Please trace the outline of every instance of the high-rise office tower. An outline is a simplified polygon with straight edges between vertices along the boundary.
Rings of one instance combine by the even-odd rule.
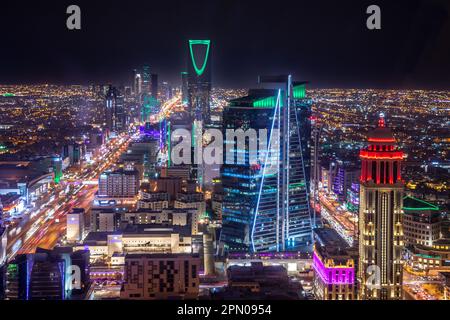
[[[403,270],[402,261],[403,237],[402,222],[403,190],[404,186],[401,176],[401,164],[403,157],[403,152],[399,150],[390,129],[385,126],[384,115],[381,115],[376,129],[369,133],[368,138],[369,146],[360,151],[361,165],[359,227],[359,252],[360,256],[359,267],[360,294],[362,299],[402,299],[402,276]]]
[[[224,113],[224,129],[268,129],[268,142],[265,150],[258,148],[258,163],[251,165],[246,161],[246,165],[238,166],[227,163],[222,166],[222,181],[225,194],[223,212],[223,230],[221,238],[226,250],[233,251],[251,250],[255,252],[311,249],[312,239],[310,208],[308,197],[309,176],[305,170],[309,165],[310,131],[309,118],[311,102],[305,95],[305,82],[293,83],[290,76],[276,78],[263,78],[264,82],[268,81],[283,82],[287,87],[283,90],[254,90],[249,92],[249,96],[231,101],[230,105]],[[246,160],[252,155],[246,146],[244,150],[236,149],[237,153],[243,153]],[[225,143],[234,143],[234,141],[228,141],[228,136]],[[259,136],[258,140],[265,139]]]
[[[257,197],[259,192],[260,174],[261,165],[250,165],[249,160],[249,146],[245,145],[243,149],[236,145],[234,148],[235,152],[243,153],[246,160],[245,164],[231,163],[226,162],[222,165],[221,172],[221,178],[224,193],[222,219],[223,217],[223,226],[219,241],[225,246],[226,251],[251,251],[251,231],[255,213]],[[224,144],[235,144],[234,139],[229,141],[226,138],[226,129],[236,130],[241,128],[246,130],[250,128],[257,130],[270,128],[272,122],[273,112],[273,107],[253,107],[254,102],[275,95],[275,90],[250,90],[248,96],[243,97],[236,99],[230,101],[228,106],[225,107],[223,113],[223,133],[225,138]]]
[[[264,106],[268,104],[274,106],[274,114],[271,126],[271,132],[266,155],[262,168],[262,174],[255,214],[251,235],[253,251],[282,251],[295,249],[312,250],[312,225],[309,198],[309,172],[311,131],[310,126],[310,117],[311,100],[306,97],[306,82],[293,82],[291,75],[276,77],[261,77],[259,81],[270,83],[281,83],[285,85],[285,90],[278,89],[278,95],[255,102],[256,106]],[[269,165],[271,170],[266,171]]]
[[[164,80],[161,84],[161,93],[162,99],[167,100],[168,100],[172,99],[173,95],[172,91],[172,87],[169,82],[165,81]]]
[[[210,105],[211,83],[211,77],[210,40],[189,40],[188,78],[188,100],[190,114],[193,121],[202,121],[204,126],[208,125],[210,122]]]
[[[129,123],[129,116],[127,111],[125,107],[125,99],[123,93],[120,91],[116,90],[116,96],[115,98],[116,102],[115,115],[116,121],[115,130],[118,132],[124,131]]]
[[[125,109],[124,102],[124,97],[122,93],[113,86],[109,86],[108,92],[105,97],[106,102],[105,109],[105,120],[106,128],[111,132],[119,132],[125,129],[128,122],[128,116]]]
[[[72,248],[66,247],[58,247],[52,250],[37,248],[35,254],[23,254],[17,255],[7,266],[6,300],[63,300],[70,299],[73,293],[83,291],[86,289],[89,283],[89,251],[82,250],[73,252]],[[80,278],[76,279],[72,276],[77,268],[80,272]]]
[[[147,94],[149,94],[151,90],[151,79],[150,68],[148,65],[144,65],[142,69],[142,93]]]
[[[158,75],[156,74],[151,74],[151,93],[152,97],[156,100],[158,99]]]
[[[134,82],[135,92],[134,92],[136,99],[140,100],[140,97],[142,93],[142,77],[140,73],[137,73],[135,76]]]
[[[181,85],[182,101],[183,105],[188,105],[189,98],[188,91],[188,73],[186,72],[181,72]]]
[[[133,95],[136,91],[136,83],[135,79],[136,81],[137,70],[135,69],[133,69],[132,71],[131,86]]]

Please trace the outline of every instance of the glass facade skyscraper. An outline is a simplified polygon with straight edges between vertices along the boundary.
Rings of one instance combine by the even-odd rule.
[[[310,160],[310,146],[311,130],[310,123],[311,101],[305,97],[305,83],[293,83],[290,76],[285,79],[286,89],[278,90],[250,91],[249,96],[231,101],[224,113],[224,129],[229,128],[246,130],[250,128],[258,130],[262,128],[269,129],[267,148],[258,150],[258,163],[251,166],[248,160],[250,155],[247,147],[243,150],[235,150],[245,154],[246,164],[241,166],[225,164],[222,170],[222,180],[225,194],[223,212],[223,228],[221,239],[227,251],[238,251],[249,250],[255,252],[297,250],[311,250],[312,230],[309,199],[308,200]],[[226,141],[227,144],[235,141]]]
[[[148,65],[144,65],[142,69],[142,91],[144,94],[148,94],[150,93],[151,81],[150,67]]]
[[[223,228],[221,234],[221,241],[224,245],[226,251],[249,251],[251,247],[251,230],[254,217],[261,175],[261,165],[249,165],[249,154],[248,145],[242,150],[235,148],[237,153],[244,153],[245,160],[245,164],[237,164],[223,163],[221,171],[221,176],[224,194],[223,211]],[[223,116],[223,127],[224,137],[226,137],[226,130],[242,128],[244,130],[251,128],[256,130],[261,129],[267,129],[271,123],[273,114],[273,108],[256,108],[252,106],[254,101],[276,94],[273,90],[251,91],[248,96],[232,100],[229,105],[224,109]],[[225,145],[226,144],[235,142],[224,140]]]
[[[110,85],[108,91],[105,97],[106,102],[105,105],[105,121],[107,129],[111,132],[120,132],[126,129],[128,122],[128,116],[124,104],[124,97],[122,93],[116,88]]]

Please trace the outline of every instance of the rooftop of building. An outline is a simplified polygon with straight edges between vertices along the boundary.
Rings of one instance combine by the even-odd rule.
[[[392,132],[390,128],[388,128],[385,124],[384,114],[380,114],[377,127],[368,133],[368,138],[369,142],[375,142],[378,144],[390,144],[395,143],[395,139]]]
[[[336,230],[329,228],[323,227],[325,228],[318,228],[314,229],[314,238],[316,241],[320,246],[331,247],[340,248],[344,249],[349,247],[349,246],[345,240],[338,234]]]
[[[229,280],[234,281],[251,278],[252,280],[256,277],[278,276],[282,278],[287,278],[287,270],[283,266],[279,265],[265,265],[261,262],[251,262],[251,265],[247,266],[236,265],[232,265],[227,268],[227,272]]]
[[[439,207],[436,206],[430,203],[420,199],[415,198],[410,196],[407,196],[403,198],[403,210],[407,212],[408,211],[427,211],[425,210],[439,211]]]
[[[190,259],[188,258],[198,259],[199,255],[197,254],[181,253],[162,253],[164,254],[158,253],[128,253],[125,255],[125,259],[143,259],[141,258],[150,259],[163,259],[167,260],[172,259]]]
[[[139,214],[145,214],[160,213],[164,212],[175,213],[185,213],[193,211],[196,212],[197,209],[193,208],[163,208],[160,210],[154,210],[142,208],[141,208],[134,211],[126,212],[126,214],[134,214],[132,213]]]
[[[123,236],[129,236],[152,235],[169,235],[175,233],[184,236],[191,236],[191,225],[181,226],[177,225],[157,224],[128,224],[123,231]]]
[[[277,95],[277,90],[273,89],[250,89],[247,96],[240,97],[235,99],[231,99],[229,102],[231,107],[232,106],[241,106],[250,105],[255,102],[265,98],[274,97]]]
[[[333,261],[335,265],[346,265],[348,261],[348,260],[352,259],[352,257],[347,250],[347,248],[343,248],[330,246],[322,246],[318,245],[320,246],[315,246],[315,248],[318,254],[324,259],[333,259]]]
[[[106,171],[101,174],[104,175],[111,175],[118,174],[123,175],[121,174],[128,175],[135,175],[139,174],[138,170],[135,169],[131,170],[127,170],[123,168],[118,169],[113,171]]]
[[[88,244],[94,242],[106,242],[107,240],[108,235],[119,235],[122,233],[120,232],[98,232],[92,231],[88,233],[83,242],[84,244]]]

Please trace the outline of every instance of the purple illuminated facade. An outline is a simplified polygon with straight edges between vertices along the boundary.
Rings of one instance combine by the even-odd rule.
[[[313,253],[313,267],[315,272],[314,281],[314,291],[317,298],[321,300],[350,300],[354,299],[355,269],[353,259],[349,257],[346,253],[341,251],[329,252],[324,248],[316,248]],[[316,251],[322,251],[321,255]]]
[[[318,256],[316,252],[314,252],[313,257],[313,265],[314,269],[318,276],[327,284],[354,284],[354,267],[334,266],[336,267],[326,267]]]

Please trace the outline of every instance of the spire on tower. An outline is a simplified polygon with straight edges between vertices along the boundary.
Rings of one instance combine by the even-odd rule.
[[[382,112],[379,114],[378,127],[385,127],[385,122],[384,118],[385,116],[383,112]]]

